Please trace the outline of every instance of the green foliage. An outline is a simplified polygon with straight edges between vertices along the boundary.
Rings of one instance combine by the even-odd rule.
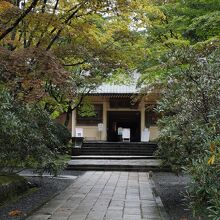
[[[59,149],[59,153],[64,154],[70,154],[71,146],[70,147],[69,142],[71,138],[71,134],[67,128],[67,127],[59,123],[53,122],[54,124],[54,128],[55,128],[53,132],[54,134],[57,138],[60,144]]]
[[[185,32],[184,34],[189,38],[192,38],[197,41],[203,41],[208,39],[217,35],[219,35],[220,31],[220,12],[218,11],[219,12],[214,12],[206,14],[195,19],[194,19],[192,23]]]
[[[0,184],[8,184],[19,181],[24,181],[24,177],[17,175],[10,175],[6,173],[0,173]]]
[[[0,1],[0,21],[1,25],[0,34],[0,70],[3,70],[0,78],[17,97],[16,98],[30,102],[40,101],[45,104],[52,114],[54,118],[61,113],[71,111],[78,105],[77,100],[81,100],[82,91],[86,93],[89,89],[99,85],[100,81],[110,76],[114,72],[119,74],[122,72],[131,71],[136,68],[136,64],[145,52],[141,43],[144,38],[139,32],[137,28],[144,28],[148,20],[146,16],[146,12],[150,11],[156,14],[160,12],[146,2],[121,0],[112,1],[88,0],[83,1],[71,0],[67,2],[66,0],[46,1],[35,0],[36,4],[17,24],[13,24],[30,5],[30,2],[26,2],[21,10],[13,1]],[[8,30],[11,31],[6,35],[1,37]]]
[[[20,103],[14,100],[7,91],[4,89],[0,91],[0,120],[1,124],[0,131],[0,169],[6,169],[12,173],[17,166],[30,166],[36,169],[38,172],[47,171],[51,173],[56,173],[61,166],[61,164],[56,164],[56,161],[59,155],[64,152],[70,136],[66,129],[54,123],[49,117],[47,112],[36,106],[31,107]]]
[[[26,193],[28,190],[28,184],[27,180],[23,177],[16,174],[2,173],[0,173],[0,185],[1,187],[5,185],[7,186],[5,189],[0,191],[0,205],[2,205],[8,202],[16,199],[22,194]]]
[[[64,126],[59,123],[55,123],[54,121],[55,129],[54,134],[56,135],[58,139],[61,144],[66,145],[68,144],[71,137],[69,130]]]
[[[147,56],[140,60],[139,70],[143,73],[139,84],[145,84],[151,88],[159,88],[162,92],[162,96],[158,104],[158,110],[163,117],[158,123],[160,129],[159,146],[158,155],[164,158],[163,163],[170,166],[177,172],[183,169],[192,177],[192,183],[188,189],[187,198],[187,202],[189,206],[195,214],[203,212],[208,206],[207,213],[211,219],[219,219],[220,214],[219,209],[219,195],[220,191],[219,182],[219,171],[218,150],[214,153],[210,153],[210,143],[213,142],[219,147],[215,142],[219,139],[219,135],[220,113],[219,109],[220,101],[220,76],[219,72],[220,66],[220,54],[219,50],[220,42],[220,22],[219,18],[220,4],[219,0],[209,0],[161,1],[159,0],[152,2],[162,13],[158,16],[148,15],[150,22],[145,43],[147,49]]]
[[[81,104],[78,109],[78,112],[81,117],[92,117],[96,115],[94,105],[92,105],[88,99],[85,99]]]
[[[176,0],[172,1],[153,1],[152,4],[160,10],[157,17],[149,12],[148,17],[150,21],[147,30],[147,34],[145,42],[142,42],[143,47],[147,48],[146,55],[139,59],[139,71],[143,73],[141,80],[141,82],[146,84],[154,82],[156,80],[162,80],[168,73],[170,58],[168,55],[174,51],[192,46],[196,46],[200,45],[200,52],[205,52],[208,48],[203,44],[208,41],[212,46],[211,48],[209,44],[208,50],[215,49],[215,45],[219,47],[220,25],[220,19],[219,15],[220,7],[220,2],[217,0],[214,1],[210,0],[191,0],[181,1]]]
[[[209,55],[203,56],[193,49],[188,48],[188,51],[184,50],[179,54],[175,54],[175,58],[174,63],[178,64],[169,75],[167,82],[164,86],[164,91],[156,109],[164,116],[157,122],[161,130],[159,138],[159,149],[157,153],[164,159],[164,163],[171,166],[176,171],[181,171],[183,168],[192,178],[192,183],[189,188],[187,196],[190,200],[189,207],[192,208],[195,214],[201,213],[202,207],[208,207],[208,215],[213,219],[219,219],[220,214],[219,205],[220,183],[219,174],[219,159],[220,147],[219,143],[220,137],[220,112],[219,108],[220,102],[220,50],[218,49]]]
[[[187,189],[185,196],[186,198],[186,203],[191,209],[195,215],[199,214],[205,214],[211,218],[209,219],[216,220],[220,220],[220,205],[219,201],[220,189],[220,185],[219,183],[220,179],[218,174],[220,170],[219,163],[211,166],[207,162],[211,153],[206,152],[208,153],[204,156],[196,159],[192,161],[191,165],[187,167],[187,173],[191,175],[191,182]]]

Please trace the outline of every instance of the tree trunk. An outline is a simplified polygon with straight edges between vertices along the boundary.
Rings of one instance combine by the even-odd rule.
[[[69,105],[67,112],[66,111],[66,116],[64,124],[64,126],[68,127],[69,121],[71,117],[72,111],[71,105],[70,107]]]

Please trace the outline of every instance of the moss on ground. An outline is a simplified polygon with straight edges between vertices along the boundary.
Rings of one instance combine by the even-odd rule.
[[[28,189],[29,188],[27,182],[25,178],[16,174],[0,173],[0,206],[8,200],[10,200],[26,192]]]
[[[0,185],[6,184],[10,184],[14,182],[23,181],[25,180],[24,177],[20,176],[16,174],[10,174],[4,173],[0,173]]]

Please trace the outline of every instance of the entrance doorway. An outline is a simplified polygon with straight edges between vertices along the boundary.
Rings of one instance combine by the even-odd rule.
[[[140,129],[141,131],[140,124],[140,112],[138,111],[108,111],[108,113],[107,118],[108,116],[107,125],[107,140],[115,142],[116,141],[120,141],[120,137],[118,134],[118,129],[119,127],[124,128],[130,128],[130,141],[133,142],[139,142],[140,140]]]

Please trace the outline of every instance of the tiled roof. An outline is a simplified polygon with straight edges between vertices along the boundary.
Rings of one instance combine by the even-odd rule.
[[[140,76],[140,74],[136,71],[135,71],[129,76],[127,77],[131,78],[129,80],[130,83],[120,84],[109,84],[105,83],[100,86],[89,94],[96,95],[94,94],[102,95],[100,94],[111,95],[109,94],[116,95],[122,95],[131,94],[135,94],[139,93],[139,89],[136,87],[138,80]]]
[[[90,93],[93,94],[130,94],[139,93],[137,87],[136,89],[136,85],[112,85],[104,84],[100,86],[95,90]]]

